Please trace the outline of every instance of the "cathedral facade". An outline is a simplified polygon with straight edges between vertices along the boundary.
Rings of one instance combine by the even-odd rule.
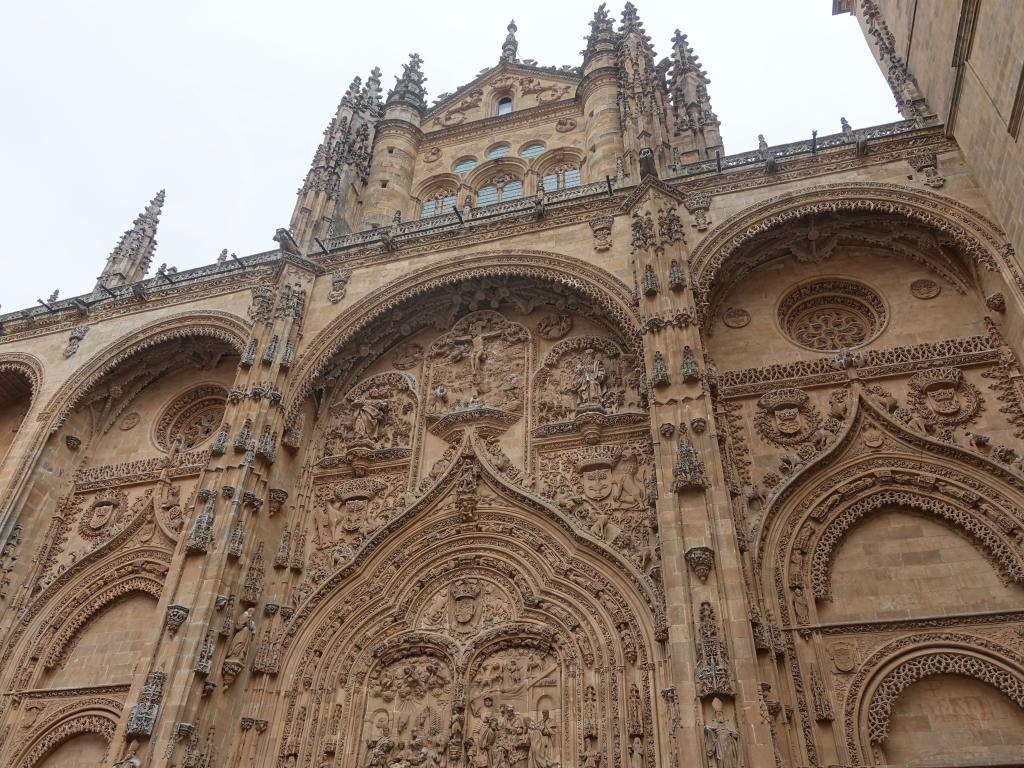
[[[181,272],[163,266],[150,276],[162,191],[120,239],[91,293],[0,317],[0,765],[28,768],[87,766],[222,768],[774,768],[806,766],[1020,765],[1024,740],[1024,273],[997,200],[914,78],[877,3],[850,3],[875,47],[906,119],[877,127],[850,126],[801,142],[727,155],[703,70],[686,36],[677,32],[660,62],[635,8],[595,13],[579,67],[546,67],[520,57],[512,23],[496,65],[428,106],[421,59],[414,54],[386,96],[376,69],[345,92],[272,250]]]

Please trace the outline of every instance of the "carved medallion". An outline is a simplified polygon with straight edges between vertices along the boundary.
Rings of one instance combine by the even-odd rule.
[[[109,488],[101,491],[94,497],[93,501],[84,508],[79,519],[78,531],[81,536],[88,538],[93,538],[101,535],[115,526],[120,521],[124,514],[127,501],[125,494],[119,489]]]
[[[926,300],[931,299],[939,295],[941,289],[937,282],[927,278],[914,280],[910,285],[910,291],[913,296],[919,299]]]
[[[822,352],[837,351],[862,345],[877,337],[884,329],[888,316],[887,308],[879,295],[865,285],[844,279],[824,279],[802,285],[789,293],[780,303],[777,314],[780,326],[794,342],[805,348]]]
[[[964,379],[962,371],[953,367],[941,367],[918,372],[909,381],[908,401],[916,413],[926,421],[946,428],[967,424],[975,420],[981,411],[983,403],[980,391],[972,384]]]
[[[736,329],[747,326],[750,322],[751,318],[749,312],[741,308],[733,307],[729,307],[723,312],[722,319],[724,324],[728,327]]]
[[[219,385],[211,384],[197,387],[186,392],[174,400],[163,412],[157,421],[154,438],[163,451],[169,451],[177,438],[181,437],[181,450],[189,450],[198,446],[210,439],[215,434],[223,419],[228,393],[226,389]]]
[[[121,420],[119,424],[119,429],[122,431],[128,431],[137,426],[141,419],[140,414],[134,411],[125,415]]]
[[[768,442],[780,446],[795,446],[808,441],[820,425],[820,415],[807,394],[795,388],[787,388],[766,393],[757,401],[758,412],[755,418],[755,425],[761,437]]]

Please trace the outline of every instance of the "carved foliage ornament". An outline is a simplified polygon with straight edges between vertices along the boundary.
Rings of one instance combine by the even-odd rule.
[[[765,393],[757,402],[758,411],[755,417],[755,425],[761,437],[767,442],[784,447],[796,446],[807,441],[820,425],[820,415],[807,394],[795,388],[786,388]]]

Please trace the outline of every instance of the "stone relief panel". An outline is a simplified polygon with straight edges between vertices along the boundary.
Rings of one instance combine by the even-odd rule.
[[[308,524],[312,534],[309,538],[310,554],[310,577],[314,583],[318,583],[349,561],[365,540],[381,527],[405,509],[407,474],[404,469],[388,471],[384,470],[364,477],[333,480],[320,478],[313,487]]]
[[[521,418],[524,410],[529,330],[496,312],[485,310],[467,315],[455,323],[450,331],[434,341],[427,353],[428,363],[426,378],[427,403],[425,407],[428,429],[443,437],[459,426],[468,423],[487,423],[500,432]]]
[[[655,563],[657,542],[652,527],[654,500],[650,487],[653,480],[653,458],[649,440],[643,437],[627,437],[617,443],[582,446],[570,449],[563,447],[541,451],[538,458],[539,480],[542,496],[558,506],[579,528],[608,543],[631,558],[638,567],[645,569]]]
[[[500,586],[486,580],[466,577],[438,590],[424,602],[418,623],[423,628],[444,633],[462,639],[472,636],[484,629],[513,621],[516,616],[514,602]]]
[[[357,385],[344,397],[330,406],[321,466],[335,466],[342,457],[368,453],[378,460],[409,456],[418,403],[416,380],[410,373],[384,372],[370,377]]]
[[[643,413],[643,403],[640,391],[640,383],[634,361],[625,355],[619,346],[609,339],[589,336],[578,336],[561,341],[549,351],[534,378],[536,390],[537,424],[542,425],[573,420],[577,416],[586,413],[613,414],[626,412]]]

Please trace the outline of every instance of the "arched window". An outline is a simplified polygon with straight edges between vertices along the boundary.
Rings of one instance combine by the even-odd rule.
[[[477,207],[481,207],[504,201],[521,198],[523,194],[523,181],[504,175],[500,175],[490,180],[487,184],[478,190],[476,200]]]
[[[453,171],[458,174],[463,174],[473,169],[476,165],[476,159],[471,157],[465,158],[458,160],[453,167]]]
[[[510,150],[510,145],[503,143],[495,146],[488,150],[487,155],[489,159],[494,160],[499,159],[508,155]]]
[[[537,157],[543,153],[545,148],[543,143],[535,142],[527,145],[521,149],[520,156],[525,159],[532,159]]]
[[[551,170],[542,177],[542,187],[545,192],[551,192],[561,189],[576,187],[581,184],[581,177],[579,167],[568,165],[564,165]]]
[[[456,193],[452,190],[443,190],[432,195],[423,202],[421,209],[421,218],[427,218],[432,216],[450,213],[456,208]]]
[[[513,102],[512,97],[506,96],[499,99],[497,106],[497,111],[496,113],[498,116],[510,114],[513,110]]]

